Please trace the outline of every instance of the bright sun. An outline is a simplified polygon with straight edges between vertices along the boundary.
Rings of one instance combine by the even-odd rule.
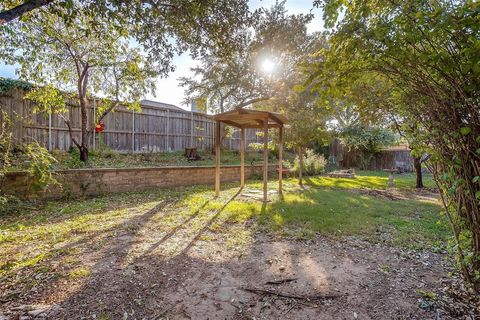
[[[275,68],[275,64],[272,60],[268,59],[265,59],[262,63],[262,69],[264,72],[271,73]]]

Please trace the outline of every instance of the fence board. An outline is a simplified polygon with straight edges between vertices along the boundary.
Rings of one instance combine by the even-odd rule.
[[[106,129],[103,133],[95,135],[97,139],[95,145],[96,149],[101,144],[106,145],[113,150],[121,152],[136,152],[140,153],[151,152],[182,151],[187,147],[195,147],[205,150],[214,148],[214,131],[215,123],[208,115],[181,110],[175,110],[161,107],[143,106],[141,112],[137,112],[133,115],[132,111],[122,107],[110,113],[103,120]],[[73,144],[71,140],[68,128],[61,116],[53,113],[50,126],[47,115],[34,112],[35,104],[31,101],[23,99],[24,92],[20,90],[14,90],[10,96],[0,96],[0,108],[5,111],[14,122],[14,143],[30,142],[35,140],[47,149],[50,142],[53,149],[67,151]],[[77,102],[74,99],[67,101],[68,114],[64,116],[70,120],[74,138],[80,141],[81,114]],[[239,150],[240,144],[239,130],[235,130],[233,136],[223,140],[223,147],[227,149]],[[261,142],[261,138],[257,136],[255,129],[247,129],[246,134],[247,148],[250,143]],[[89,116],[89,126],[93,126],[93,101],[90,101]],[[93,133],[89,142],[89,148],[94,150]],[[50,141],[49,140],[49,130],[51,130]],[[0,115],[0,124],[3,120]]]
[[[413,160],[409,149],[395,149],[391,150],[387,149],[374,154],[366,168],[369,170],[400,169],[403,171],[413,171]],[[361,152],[356,150],[349,150],[336,138],[330,145],[329,149],[330,161],[333,161],[342,168],[357,168],[360,166],[359,159],[361,156]]]

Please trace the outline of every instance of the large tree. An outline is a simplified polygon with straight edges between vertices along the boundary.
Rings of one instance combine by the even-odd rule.
[[[287,14],[284,1],[277,3],[269,9],[261,9],[253,14],[251,23],[242,28],[240,25],[236,33],[243,40],[238,43],[238,47],[227,55],[220,55],[216,52],[211,52],[201,58],[201,65],[192,69],[194,75],[189,78],[182,78],[182,84],[186,89],[187,99],[202,97],[206,99],[209,110],[222,112],[237,107],[241,107],[283,95],[296,84],[296,74],[299,64],[311,50],[310,46],[318,43],[311,40],[317,36],[307,33],[306,24],[311,21],[313,15],[293,15]]]
[[[403,130],[416,139],[416,147],[431,154],[432,170],[440,190],[446,215],[452,227],[460,269],[467,282],[472,284],[475,290],[480,291],[480,178],[480,112],[479,106],[480,63],[478,58],[480,54],[480,4],[472,1],[440,1],[412,0],[404,1],[326,0],[316,2],[324,8],[327,26],[335,28],[330,38],[330,47],[326,53],[326,59],[320,63],[312,76],[320,83],[319,90],[324,90],[326,82],[337,88],[341,85],[352,88],[363,82],[362,78],[376,78],[392,85],[389,95],[399,102],[393,106],[395,113],[401,116],[406,125]]]
[[[303,167],[305,148],[326,144],[328,141],[329,134],[327,130],[327,124],[329,113],[325,106],[319,103],[317,95],[306,92],[296,93],[294,89],[287,100],[281,101],[271,101],[271,107],[276,106],[276,110],[284,113],[289,118],[289,124],[285,131],[285,142],[286,146],[296,151],[299,161],[299,169],[298,176],[300,186],[303,186]]]
[[[12,22],[27,19],[30,15],[40,9],[47,9],[53,14],[57,15],[66,24],[74,22],[77,14],[87,15],[92,19],[108,20],[111,24],[120,29],[129,29],[130,34],[148,55],[149,59],[161,61],[165,68],[172,69],[171,59],[175,53],[188,50],[195,56],[207,51],[226,52],[236,47],[239,39],[236,29],[242,26],[250,20],[247,1],[243,0],[142,0],[138,1],[118,0],[60,0],[52,1],[32,0],[28,1],[10,0],[2,0],[0,4],[0,28],[7,29]],[[94,29],[97,25],[91,24],[88,29]],[[81,14],[77,9],[79,5],[83,8]]]
[[[89,97],[92,88],[97,92],[101,92],[105,97],[104,103],[100,105],[98,118],[99,122],[110,112],[116,108],[124,101],[137,102],[152,86],[152,80],[163,69],[147,59],[137,50],[130,48],[128,41],[128,32],[117,28],[106,20],[93,18],[85,12],[83,7],[75,5],[76,11],[75,19],[67,24],[56,12],[52,13],[50,8],[39,9],[29,15],[28,19],[13,23],[10,29],[11,33],[7,33],[1,56],[10,63],[20,63],[20,74],[22,78],[33,81],[38,87],[28,96],[38,102],[40,111],[65,113],[66,109],[62,105],[62,92],[75,91],[81,116],[81,126],[80,137],[75,135],[68,117],[63,117],[69,129],[72,142],[78,147],[81,161],[88,160],[89,139],[95,125],[88,117]]]
[[[38,89],[28,96],[38,101],[45,111],[66,111],[58,101],[62,97],[54,88],[76,92],[81,113],[81,136],[76,138],[71,129],[72,123],[65,117],[73,143],[80,149],[80,159],[85,162],[88,157],[88,140],[95,124],[88,117],[88,97],[92,88],[106,98],[101,106],[97,117],[99,121],[123,102],[126,106],[135,107],[138,100],[153,88],[153,78],[166,75],[173,70],[172,59],[173,55],[189,49],[193,56],[215,51],[218,56],[230,51],[231,42],[235,42],[235,35],[228,33],[234,24],[240,25],[248,20],[246,1],[226,0],[225,6],[220,9],[211,1],[135,2],[130,4],[120,1],[99,1],[93,2],[77,0],[51,3],[23,15],[20,19],[0,27],[0,34],[3,41],[0,47],[0,59],[10,63],[20,63],[20,77],[36,84]],[[6,7],[5,1],[1,7]]]

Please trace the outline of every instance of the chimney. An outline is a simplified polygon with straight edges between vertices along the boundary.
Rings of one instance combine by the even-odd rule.
[[[191,111],[194,112],[198,112],[198,108],[197,101],[196,99],[192,99],[191,102]]]

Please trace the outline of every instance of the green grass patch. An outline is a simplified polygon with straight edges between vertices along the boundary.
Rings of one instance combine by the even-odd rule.
[[[359,188],[384,189],[387,184],[387,174],[361,171],[356,179],[340,179],[320,177],[306,178],[307,189],[299,189],[296,179],[286,179],[285,184],[285,196],[283,200],[275,199],[267,204],[245,197],[235,196],[238,191],[238,183],[224,184],[220,197],[215,198],[212,185],[111,195],[95,198],[76,200],[50,201],[30,207],[24,207],[15,214],[3,216],[0,222],[0,279],[15,279],[20,285],[23,280],[18,274],[29,274],[24,270],[48,270],[59,262],[68,270],[70,279],[88,276],[90,271],[79,268],[83,254],[95,252],[101,254],[115,249],[117,235],[127,235],[148,243],[153,235],[160,237],[168,235],[179,240],[179,248],[190,243],[206,243],[215,241],[224,246],[225,250],[249,248],[256,232],[264,232],[303,239],[314,237],[317,233],[335,236],[355,236],[371,241],[412,248],[428,248],[437,247],[448,238],[449,232],[439,214],[441,207],[435,199],[406,198],[401,200],[391,200],[363,194],[354,190]],[[398,192],[411,193],[415,183],[413,174],[397,175]],[[247,189],[261,189],[262,183],[258,181],[249,181]],[[173,246],[167,254],[177,254],[177,247]],[[276,189],[277,181],[270,181],[269,188]],[[431,178],[427,176],[424,184],[432,185]],[[160,207],[167,201],[168,207]]]
[[[71,270],[68,274],[69,277],[72,278],[82,278],[89,277],[91,274],[91,270],[87,268],[83,267],[78,267],[78,268]]]
[[[208,151],[201,150],[197,151],[201,159],[197,161],[190,161],[186,159],[182,152],[172,152],[150,153],[139,154],[123,153],[119,153],[108,151],[91,151],[87,162],[80,162],[78,153],[75,149],[72,153],[56,151],[53,155],[57,160],[56,169],[98,168],[102,168],[106,167],[113,168],[144,167],[173,166],[213,166],[215,163],[215,155]],[[238,151],[223,150],[221,156],[221,163],[224,165],[240,165],[240,156]],[[244,157],[247,164],[263,162],[263,156],[262,152],[256,151],[248,151]],[[294,155],[291,153],[286,153],[284,157],[293,161]],[[276,162],[275,155],[270,153],[269,161]],[[16,169],[22,169],[17,166]]]
[[[147,153],[138,154],[113,152],[108,150],[100,151],[93,150],[89,152],[89,159],[85,162],[79,161],[79,154],[77,148],[70,152],[54,151],[53,155],[57,161],[54,165],[55,170],[90,168],[121,168],[144,167],[186,166],[213,166],[215,163],[215,155],[208,151],[201,150],[197,151],[201,159],[197,161],[189,161],[181,151],[173,152]],[[238,151],[222,150],[221,159],[221,164],[226,165],[240,165],[240,155]],[[245,155],[245,160],[246,164],[259,164],[263,162],[263,153],[260,151],[248,151]],[[12,166],[8,169],[12,171],[25,170],[28,168],[28,164],[22,158],[12,158]],[[284,159],[292,162],[295,156],[292,152],[284,152]],[[274,153],[270,152],[269,157],[269,162],[273,163],[278,162]]]
[[[363,188],[382,189],[386,189],[388,185],[388,173],[384,172],[370,171],[358,171],[356,174],[356,178],[352,179],[348,178],[334,178],[321,176],[315,177],[307,177],[306,180],[308,185],[319,187],[331,188],[354,189]],[[394,177],[395,188],[404,189],[414,188],[415,186],[416,177],[415,173],[403,173],[401,174],[395,174]],[[423,182],[425,187],[430,188],[434,188],[435,184],[432,178],[432,175],[427,173],[423,175]]]
[[[311,189],[299,193],[286,195],[284,201],[277,202],[271,205],[268,210],[261,218],[263,223],[267,225],[272,229],[295,235],[318,233],[340,235],[358,235],[365,239],[375,242],[383,241],[402,246],[419,247],[432,244],[436,239],[445,239],[447,231],[443,223],[439,222],[439,205],[435,203],[413,200],[402,200],[392,201],[354,193],[344,190],[320,189]],[[387,234],[388,238],[381,238]]]

